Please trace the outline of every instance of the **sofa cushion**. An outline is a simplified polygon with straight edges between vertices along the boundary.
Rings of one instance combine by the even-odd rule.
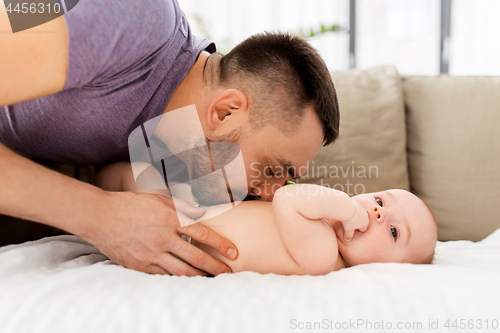
[[[408,150],[410,181],[412,191],[426,202],[434,212],[439,228],[438,236],[440,240],[456,240],[460,239],[479,240],[488,235],[500,226],[499,208],[500,204],[500,78],[488,77],[451,77],[447,76],[429,77],[410,76],[403,78],[403,84],[407,115]]]
[[[379,67],[366,70],[356,70],[332,72],[332,77],[338,96],[340,111],[340,135],[336,142],[322,149],[311,163],[304,182],[313,183],[339,189],[351,195],[377,191],[393,188],[409,189],[406,149],[405,116],[401,80],[399,75],[394,67]]]

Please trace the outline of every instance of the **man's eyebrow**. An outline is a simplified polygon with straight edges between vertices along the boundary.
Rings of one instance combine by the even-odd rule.
[[[284,168],[291,177],[295,179],[300,179],[300,176],[297,176],[297,172],[295,167],[294,167],[290,161],[282,159],[283,158],[278,158],[278,162],[282,168]]]

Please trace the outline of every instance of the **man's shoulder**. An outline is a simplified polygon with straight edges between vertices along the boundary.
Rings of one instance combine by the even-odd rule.
[[[173,0],[150,0],[134,1],[112,0],[100,1],[102,0],[88,0],[84,1],[80,1],[77,6],[64,16],[68,22],[77,21],[88,36],[94,30],[90,28],[98,28],[99,35],[110,36],[116,36],[123,32],[127,31],[130,35],[125,36],[131,39],[136,39],[142,37],[149,37],[140,39],[144,42],[153,43],[157,41],[165,42],[177,29],[181,22],[184,15],[177,2]],[[109,43],[114,42],[109,39]],[[105,30],[109,30],[106,34]],[[130,32],[137,32],[134,34]]]
[[[185,22],[184,15],[176,2],[172,0],[151,0],[133,1],[111,0],[88,0],[79,2],[77,6],[64,16],[69,32],[69,59],[68,76],[65,89],[81,87],[85,85],[97,84],[101,87],[106,83],[118,79],[124,79],[127,83],[148,72],[156,66],[166,54],[178,54],[171,49],[180,49],[184,37],[180,28]]]

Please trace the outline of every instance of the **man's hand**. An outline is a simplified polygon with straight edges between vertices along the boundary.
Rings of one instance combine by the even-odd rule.
[[[365,232],[369,224],[369,216],[367,211],[355,200],[351,199],[354,207],[354,215],[349,219],[345,221],[340,221],[344,229],[344,239],[349,242],[354,236],[355,230],[359,230],[361,232]]]
[[[172,200],[177,200],[160,195],[150,194],[137,194],[126,192],[108,192],[110,201],[109,213],[104,220],[89,224],[80,236],[93,244],[105,255],[115,262],[129,268],[153,274],[190,275],[215,275],[231,272],[230,268],[181,238],[182,233],[197,241],[212,247],[229,259],[236,259],[237,251],[234,245],[211,229],[199,223],[180,228],[179,220]],[[204,214],[204,209],[191,206],[184,201],[179,201],[175,204],[181,209],[180,219],[196,218]],[[173,255],[183,259],[191,265],[187,264]]]

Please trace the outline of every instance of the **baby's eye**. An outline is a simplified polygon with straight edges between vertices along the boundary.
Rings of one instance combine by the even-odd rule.
[[[376,199],[375,197],[375,200],[379,206],[383,207],[383,203],[381,199],[377,197]]]
[[[393,236],[396,241],[397,238],[397,233],[398,235],[397,230],[395,227],[391,226],[390,228],[392,236]]]

